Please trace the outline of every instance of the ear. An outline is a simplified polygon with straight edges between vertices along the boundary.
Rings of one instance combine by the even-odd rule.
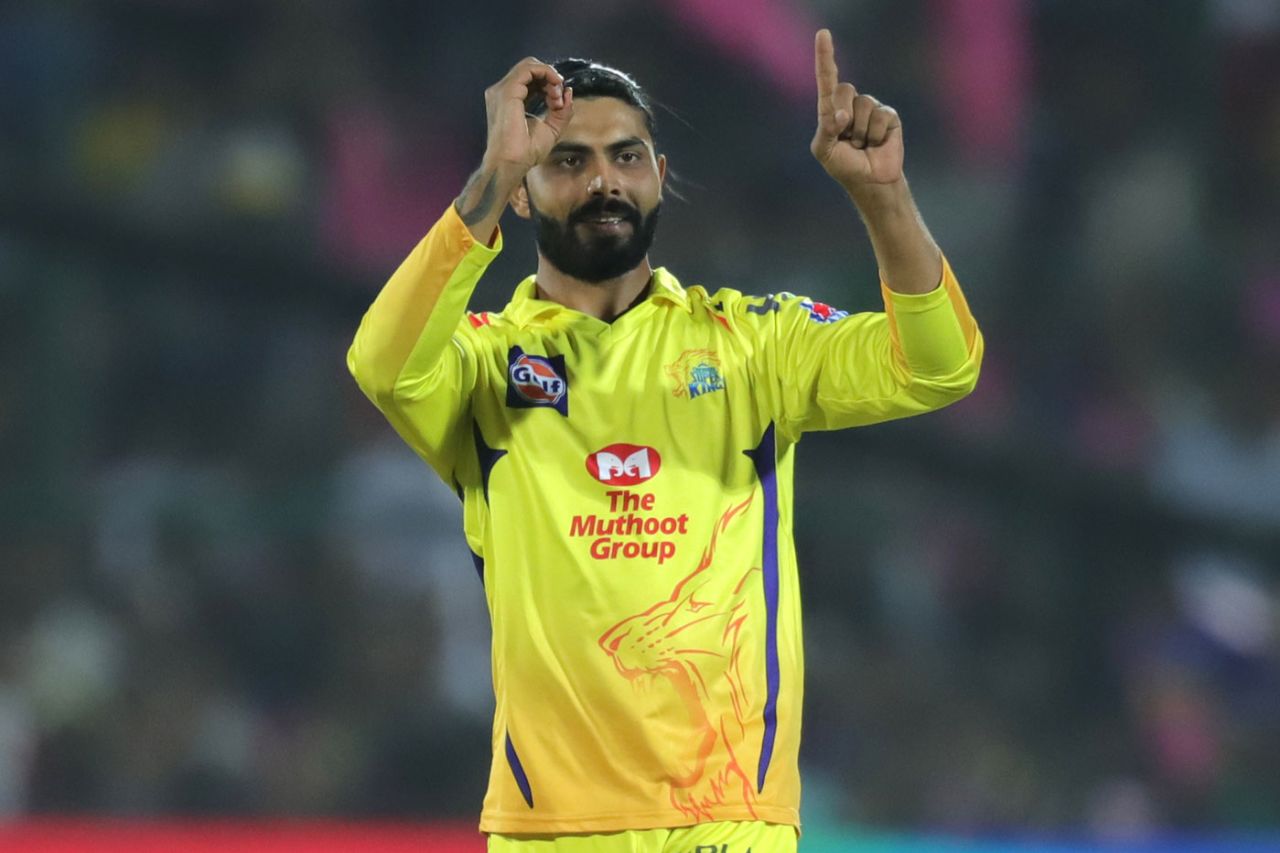
[[[523,180],[511,194],[509,201],[511,207],[519,217],[527,220],[531,218],[531,214],[529,204],[527,186]]]
[[[667,171],[667,157],[663,154],[657,155],[657,166],[659,177],[659,197],[661,198],[663,188],[665,188],[665,178]]]

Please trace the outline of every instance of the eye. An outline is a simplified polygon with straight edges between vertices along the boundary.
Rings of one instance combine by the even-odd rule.
[[[624,151],[619,154],[619,159],[623,162],[629,164],[640,162],[641,158],[639,152],[633,151]]]
[[[564,155],[558,162],[559,165],[571,168],[577,167],[580,164],[581,160],[577,155]]]

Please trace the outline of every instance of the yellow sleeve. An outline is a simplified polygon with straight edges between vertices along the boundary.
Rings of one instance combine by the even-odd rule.
[[[967,395],[976,384],[983,353],[983,339],[949,263],[944,259],[940,285],[927,294],[900,294],[880,285],[886,311],[862,313],[835,318],[825,307],[800,298],[784,299],[775,315],[777,356],[773,360],[780,392],[779,426],[791,434],[864,425],[936,410]]]
[[[468,401],[477,381],[477,344],[466,319],[466,306],[481,275],[503,247],[500,231],[491,248],[475,240],[452,204],[390,278],[363,317],[347,355],[347,367],[359,386],[401,436],[452,486],[456,444],[469,415]]]

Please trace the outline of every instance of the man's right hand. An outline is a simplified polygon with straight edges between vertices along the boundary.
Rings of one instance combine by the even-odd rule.
[[[549,152],[572,116],[572,89],[563,88],[563,80],[553,67],[530,56],[516,64],[504,77],[485,91],[488,135],[485,154],[480,169],[473,174],[455,204],[459,214],[477,240],[490,241],[510,195],[523,179],[526,173]],[[548,109],[543,118],[527,116],[525,109],[528,98],[538,91],[544,96]]]
[[[488,137],[485,161],[518,174],[517,182],[549,152],[572,115],[572,90],[564,91],[562,77],[553,67],[530,56],[518,63],[502,79],[486,90],[485,95],[488,125]],[[549,109],[543,119],[526,115],[526,102],[537,92],[543,93]]]

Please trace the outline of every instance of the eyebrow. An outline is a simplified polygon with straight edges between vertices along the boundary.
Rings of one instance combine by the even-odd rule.
[[[612,143],[606,146],[606,152],[613,153],[635,146],[647,147],[645,140],[637,136],[633,136]],[[571,153],[590,153],[591,147],[582,143],[564,142],[555,145],[551,150],[550,154]]]

